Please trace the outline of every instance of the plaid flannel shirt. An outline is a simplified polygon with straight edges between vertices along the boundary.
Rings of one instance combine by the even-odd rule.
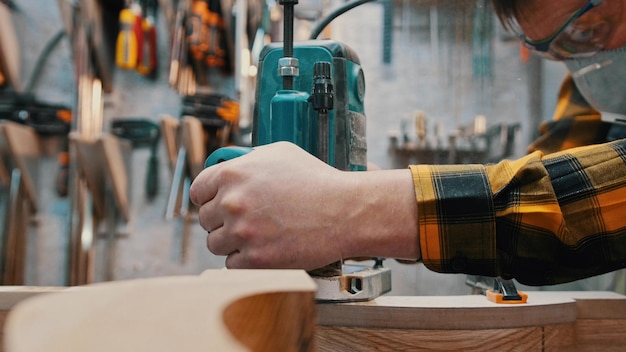
[[[432,271],[449,273],[461,273],[512,278],[529,285],[548,285],[573,281],[626,267],[626,138],[626,125],[622,126],[601,121],[600,114],[588,105],[568,77],[561,88],[557,109],[553,121],[541,125],[542,136],[530,146],[529,154],[517,160],[505,160],[493,165],[411,165],[418,206],[419,238],[423,263]]]

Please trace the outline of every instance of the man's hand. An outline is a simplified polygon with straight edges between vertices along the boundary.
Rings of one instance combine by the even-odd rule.
[[[409,170],[362,172],[344,172],[333,168],[291,143],[280,142],[256,148],[248,154],[204,169],[193,182],[190,192],[192,202],[199,206],[199,218],[201,226],[208,231],[207,246],[214,254],[227,256],[225,265],[229,268],[297,268],[311,270],[344,258],[359,256],[386,256],[402,258],[419,258],[419,247],[417,237],[417,214],[412,180]]]

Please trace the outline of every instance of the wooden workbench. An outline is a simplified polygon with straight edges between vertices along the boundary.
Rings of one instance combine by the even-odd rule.
[[[380,351],[463,350],[612,351],[623,350],[626,345],[626,297],[612,292],[528,292],[528,303],[517,305],[494,304],[481,295],[453,296],[383,296],[369,302],[334,304],[314,304],[314,282],[301,270],[210,270],[199,276],[182,276],[112,282],[72,288],[46,288],[0,287],[0,311],[10,311],[4,331],[4,346],[6,351],[16,352],[57,351],[195,351],[199,350],[232,351]]]
[[[371,302],[329,305],[318,305],[318,316],[317,343],[319,351],[419,351],[448,350],[454,351],[489,350],[554,351],[558,350],[577,351],[593,350],[598,351],[624,350],[626,346],[626,297],[612,292],[529,292],[527,304],[494,304],[481,295],[402,297],[382,296]]]

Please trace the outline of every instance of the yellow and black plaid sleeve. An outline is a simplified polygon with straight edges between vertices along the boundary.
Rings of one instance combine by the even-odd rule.
[[[418,205],[419,237],[423,262],[429,269],[439,272],[511,277],[527,285],[547,285],[571,281],[626,267],[626,148],[626,139],[610,143],[577,148],[544,156],[541,152],[535,152],[517,160],[506,160],[494,165],[411,165]]]

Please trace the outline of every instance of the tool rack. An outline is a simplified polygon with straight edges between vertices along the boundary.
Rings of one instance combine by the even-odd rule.
[[[462,126],[455,132],[450,134],[445,141],[436,131],[432,136],[428,136],[425,130],[424,122],[420,118],[418,113],[415,123],[416,131],[415,136],[411,136],[404,125],[400,133],[390,133],[388,154],[391,158],[391,168],[402,168],[412,164],[455,164],[488,163],[496,162],[513,155],[515,151],[515,145],[520,128],[520,123],[501,123],[485,128],[484,118],[478,117],[472,126]],[[481,121],[482,128],[476,128],[477,122]]]

